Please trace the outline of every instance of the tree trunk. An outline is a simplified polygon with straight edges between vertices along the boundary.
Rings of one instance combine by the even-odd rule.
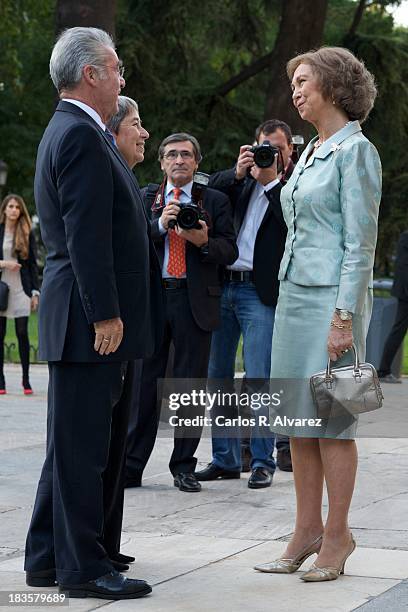
[[[345,38],[350,38],[354,36],[361,21],[368,2],[367,0],[359,0],[359,2],[353,17],[353,20],[348,33]]]
[[[67,28],[79,26],[88,27],[90,26],[102,29],[115,36],[115,26],[116,0],[79,0],[74,2],[71,0],[57,0],[56,9],[56,30],[57,34],[62,30]]]
[[[293,105],[290,84],[286,72],[286,63],[293,57],[298,54],[321,46],[323,38],[323,33],[327,10],[328,0],[313,0],[313,2],[306,2],[302,0],[285,0],[282,4],[282,14],[280,27],[270,65],[270,77],[268,86],[264,116],[265,120],[275,118],[285,121],[290,125],[294,134],[302,134],[307,142],[310,135],[310,126],[301,119]]]

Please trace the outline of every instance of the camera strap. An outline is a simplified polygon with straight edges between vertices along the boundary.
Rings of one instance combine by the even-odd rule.
[[[144,201],[146,209],[147,210],[151,209],[152,212],[156,212],[165,207],[165,188],[167,181],[165,178],[160,185],[155,183],[149,183],[144,194]],[[200,208],[201,214],[201,218],[206,221],[208,227],[211,228],[211,216],[205,209],[203,206],[203,199],[201,196],[196,205]]]
[[[151,211],[156,211],[164,207],[165,203],[164,190],[166,181],[163,181],[161,185],[154,183],[149,183],[145,192],[145,203],[147,209],[151,208]]]

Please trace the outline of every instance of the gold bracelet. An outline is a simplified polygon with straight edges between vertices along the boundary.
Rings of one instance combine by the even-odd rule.
[[[331,322],[331,326],[334,327],[335,327],[339,329],[352,331],[352,325],[348,325],[337,323],[336,321],[332,320]]]

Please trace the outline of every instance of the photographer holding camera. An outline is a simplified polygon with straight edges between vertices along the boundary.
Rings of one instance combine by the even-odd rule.
[[[239,252],[239,258],[225,270],[225,281],[221,302],[222,324],[213,334],[208,375],[209,379],[234,379],[236,353],[241,333],[243,337],[243,351],[245,375],[249,385],[256,379],[269,380],[273,326],[279,286],[278,271],[284,248],[287,230],[281,211],[280,194],[282,186],[288,179],[294,168],[291,158],[293,150],[291,130],[286,123],[276,120],[271,120],[259,125],[255,133],[256,146],[247,145],[241,146],[239,156],[235,167],[212,175],[209,185],[229,195],[234,209],[234,224]],[[229,478],[239,478],[242,465],[239,435],[233,437],[217,437],[217,430],[212,428],[213,457],[211,463],[196,475],[199,480],[211,480]],[[273,455],[274,445],[274,435],[265,427],[251,429],[250,450],[251,457],[250,468],[252,472],[248,482],[249,488],[263,488],[271,485],[275,466]],[[277,441],[278,453],[278,466],[285,471],[292,471],[288,438],[282,438]]]
[[[139,405],[136,424],[129,439],[126,470],[127,486],[141,486],[142,473],[153,449],[159,421],[161,399],[158,395],[157,380],[165,377],[170,344],[174,344],[173,378],[206,379],[212,332],[220,323],[221,272],[219,267],[232,264],[238,255],[232,220],[232,211],[228,197],[216,190],[206,188],[205,174],[196,173],[202,157],[199,144],[195,137],[185,133],[175,133],[164,139],[159,148],[159,161],[165,177],[161,185],[149,185],[145,197],[145,205],[151,198],[151,231],[162,269],[162,280],[165,293],[165,332],[161,348],[153,357],[143,360]],[[199,443],[199,437],[193,437],[189,431],[185,437],[175,437],[174,448],[169,465],[175,484],[181,491],[200,492],[201,486],[194,476],[196,461],[194,454]]]

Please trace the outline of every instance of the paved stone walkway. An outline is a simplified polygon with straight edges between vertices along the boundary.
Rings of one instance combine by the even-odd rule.
[[[294,518],[294,493],[292,475],[277,471],[272,488],[258,491],[248,490],[246,474],[239,480],[206,483],[199,494],[182,493],[174,488],[167,466],[172,444],[170,439],[160,438],[148,466],[143,488],[127,490],[122,551],[138,556],[128,575],[147,579],[154,587],[152,595],[144,600],[111,602],[96,599],[70,600],[69,609],[78,611],[102,608],[162,612],[271,612],[311,612],[328,611],[399,612],[408,608],[408,437],[403,419],[408,416],[408,379],[403,384],[385,386],[386,402],[381,415],[370,416],[364,425],[367,435],[376,436],[359,440],[360,462],[357,485],[351,512],[351,526],[359,547],[346,565],[346,575],[331,583],[305,584],[299,580],[300,572],[287,576],[258,574],[252,570],[252,565],[278,557],[292,530]],[[8,395],[0,398],[0,591],[36,591],[25,586],[23,568],[24,542],[44,453],[47,371],[44,366],[34,366],[32,370],[33,396],[24,398],[20,385],[20,369],[12,364],[6,368]],[[204,465],[210,458],[210,441],[203,438],[199,450],[199,462]],[[379,430],[393,434],[393,438],[380,437]]]

